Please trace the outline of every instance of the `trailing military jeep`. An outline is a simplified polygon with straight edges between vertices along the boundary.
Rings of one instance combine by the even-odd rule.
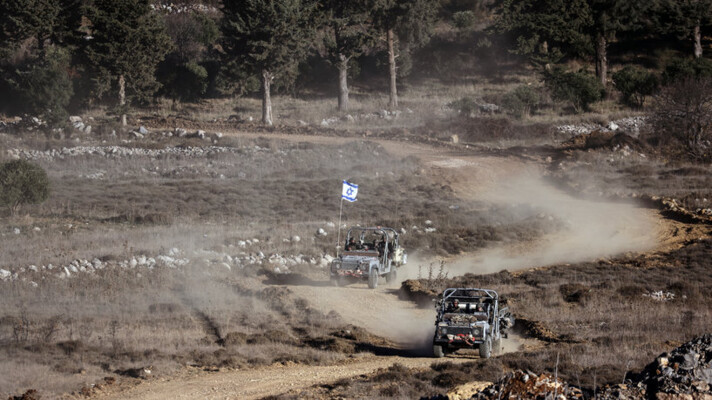
[[[347,233],[343,252],[332,261],[330,271],[331,280],[334,285],[341,286],[352,280],[367,280],[369,288],[377,288],[379,277],[384,276],[388,283],[394,283],[397,278],[397,268],[407,262],[407,255],[399,243],[399,235],[395,229],[382,227],[352,227]]]
[[[433,352],[436,357],[442,357],[463,348],[477,348],[481,358],[489,358],[493,353],[498,354],[501,349],[501,338],[507,336],[506,330],[513,326],[514,321],[506,307],[500,307],[499,295],[494,290],[473,288],[448,288],[443,293],[441,298],[436,304],[437,315],[435,323],[436,327],[433,342]]]

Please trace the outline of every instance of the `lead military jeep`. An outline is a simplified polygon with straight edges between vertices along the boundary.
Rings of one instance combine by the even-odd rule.
[[[383,227],[354,227],[348,230],[342,254],[332,261],[330,272],[331,281],[334,285],[341,286],[352,280],[367,280],[369,288],[377,288],[380,275],[384,277],[389,284],[397,280],[397,268],[407,263],[407,255],[399,243],[399,235],[395,229]]]
[[[494,290],[473,288],[448,288],[443,293],[441,298],[436,304],[437,315],[435,323],[436,327],[433,342],[433,352],[436,357],[442,357],[463,348],[477,348],[481,358],[489,358],[493,353],[498,354],[501,349],[501,338],[507,336],[506,329],[513,327],[513,318],[506,307],[501,307],[498,294]]]

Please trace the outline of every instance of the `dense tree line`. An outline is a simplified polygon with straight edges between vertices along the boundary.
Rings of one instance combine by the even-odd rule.
[[[668,75],[706,71],[703,46],[704,35],[712,23],[712,0],[317,0],[206,0],[202,2],[131,0],[0,0],[0,113],[33,113],[52,123],[66,121],[67,111],[105,104],[125,124],[129,108],[146,104],[160,96],[179,101],[193,101],[207,97],[261,92],[263,100],[262,122],[273,124],[271,91],[291,89],[300,73],[300,66],[310,57],[320,57],[337,72],[332,86],[336,89],[338,110],[349,109],[349,80],[363,57],[379,58],[391,110],[398,107],[398,81],[409,74],[413,54],[430,40],[437,25],[473,31],[476,23],[481,36],[472,51],[487,54],[492,43],[505,44],[499,51],[514,54],[536,67],[555,98],[572,101],[575,109],[584,109],[614,87],[621,91],[624,102],[638,108]],[[630,65],[610,79],[608,54],[611,43],[644,39],[653,40],[680,40],[680,48],[689,48],[689,59],[667,67],[659,79],[646,69]],[[571,72],[567,67],[575,59],[594,70],[598,84],[591,83],[585,70]]]

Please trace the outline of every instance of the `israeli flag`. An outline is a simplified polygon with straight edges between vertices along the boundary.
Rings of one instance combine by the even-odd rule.
[[[354,202],[358,199],[356,199],[358,191],[358,185],[350,183],[344,180],[343,182],[342,193],[342,199],[344,199],[350,202]]]

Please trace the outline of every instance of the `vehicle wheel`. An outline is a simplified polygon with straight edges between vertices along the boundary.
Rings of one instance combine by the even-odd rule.
[[[369,273],[368,280],[368,287],[372,289],[374,289],[378,286],[379,270],[376,268],[372,268]]]
[[[436,358],[443,358],[445,355],[445,350],[444,352],[443,346],[434,344],[433,347],[433,353]]]
[[[386,279],[387,283],[391,284],[396,283],[397,279],[397,269],[394,267],[392,267],[391,271],[386,275]]]
[[[479,345],[479,354],[481,358],[485,358],[486,359],[491,357],[492,348],[492,344],[491,339],[487,339],[486,341]]]
[[[500,355],[502,352],[502,341],[501,336],[500,338],[494,341],[493,343],[492,354],[495,355]]]

